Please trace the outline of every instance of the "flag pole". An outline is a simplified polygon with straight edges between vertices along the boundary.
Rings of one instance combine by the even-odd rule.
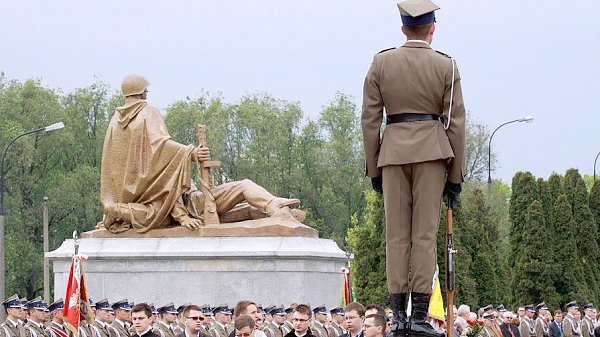
[[[77,231],[75,230],[72,235],[74,242],[74,255],[76,255],[78,254],[79,246],[79,240]]]

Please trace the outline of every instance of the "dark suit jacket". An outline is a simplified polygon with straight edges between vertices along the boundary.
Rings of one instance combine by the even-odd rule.
[[[202,328],[199,332],[199,337],[209,337],[208,333],[206,333]],[[187,337],[185,331],[181,333],[176,335],[176,337]],[[233,336],[234,337],[235,337],[235,332],[236,331],[232,332]]]
[[[600,337],[600,326],[595,328],[594,336],[596,337]]]
[[[555,321],[553,321],[549,323],[549,331],[550,337],[559,337],[561,336],[561,332],[560,329]]]
[[[515,337],[521,337],[519,330],[515,325],[511,324],[501,324],[500,327],[503,337],[512,337],[511,333],[511,329],[514,336]]]
[[[287,334],[283,337],[296,337],[294,329]],[[314,337],[311,331],[310,327],[309,327],[305,336],[303,337]]]

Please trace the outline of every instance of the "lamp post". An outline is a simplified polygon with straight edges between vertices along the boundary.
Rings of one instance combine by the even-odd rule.
[[[508,124],[514,123],[517,122],[523,122],[530,123],[534,120],[533,116],[529,115],[524,117],[506,122],[497,127],[492,133],[489,140],[488,149],[488,179],[487,183],[488,187],[488,202],[492,201],[491,200],[491,186],[492,182],[491,175],[491,145],[492,139],[495,133],[502,127]]]
[[[7,152],[10,147],[15,141],[24,136],[27,135],[40,132],[50,132],[64,128],[64,124],[60,122],[45,127],[25,132],[12,139],[6,147],[0,159],[0,299],[5,300],[5,276],[6,272],[5,267],[5,215],[3,203],[4,183],[4,160]],[[4,313],[3,310],[0,314],[0,319],[4,321]]]
[[[594,182],[596,179],[596,163],[598,159],[599,155],[600,157],[600,152],[596,155],[594,163],[593,178]]]

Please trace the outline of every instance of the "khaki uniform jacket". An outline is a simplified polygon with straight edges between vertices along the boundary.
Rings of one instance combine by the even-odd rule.
[[[25,324],[26,337],[50,337],[46,330],[44,326],[40,326],[34,322],[30,320]]]
[[[331,324],[327,326],[329,337],[338,337],[345,333],[345,332],[337,323],[333,322]]]
[[[581,322],[581,332],[584,337],[587,337],[594,336],[594,330],[595,328],[593,323],[590,317],[586,316],[584,316]]]
[[[310,328],[314,337],[329,337],[328,334],[328,332],[324,325],[320,323],[315,321]]]
[[[567,314],[563,321],[563,332],[565,337],[567,337],[580,336],[581,332],[579,325],[577,322],[575,322],[574,318],[571,314]]]
[[[117,334],[118,332],[118,337],[131,337],[131,334],[128,328],[123,326],[116,320],[110,325],[116,330]]]
[[[1,324],[0,325],[0,337],[26,337],[26,334],[25,329],[22,325],[17,322],[18,323],[14,323],[9,319],[8,318]]]
[[[96,320],[91,324],[92,328],[99,337],[118,337],[117,335],[118,333],[108,324]]]
[[[535,337],[536,335],[535,326],[534,328],[534,323],[531,319],[527,317],[523,317],[519,326],[519,332],[521,336],[522,337]]]
[[[228,337],[228,334],[225,328],[215,321],[210,330],[210,335],[213,337]]]
[[[375,177],[380,175],[380,167],[391,165],[400,165],[444,159],[448,161],[448,181],[455,183],[463,183],[465,174],[465,111],[459,74],[450,57],[434,51],[425,41],[408,41],[402,47],[381,52],[375,56],[365,79],[364,85],[361,123],[363,132],[363,141],[366,163],[366,176]],[[397,123],[386,126],[382,142],[380,138],[380,128],[382,123],[384,107],[387,115],[405,113],[436,114],[441,116],[449,111],[453,67],[454,71],[453,99],[450,125],[447,131],[439,121],[426,121]]]
[[[549,326],[548,322],[544,319],[542,317],[538,316],[534,322],[535,331],[537,337],[549,337],[550,335]]]
[[[160,321],[157,321],[153,328],[153,333],[158,336],[161,337],[175,337],[176,335],[173,330],[171,326],[159,320]]]

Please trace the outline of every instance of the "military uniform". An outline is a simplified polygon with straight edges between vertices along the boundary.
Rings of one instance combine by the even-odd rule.
[[[327,327],[329,337],[338,337],[345,333],[344,329],[335,321],[337,316],[339,316],[343,319],[345,315],[344,309],[340,307],[336,307],[330,310],[331,319],[332,319],[331,323]]]
[[[174,307],[173,303],[167,303],[157,309],[159,316],[159,320],[155,323],[153,331],[157,336],[162,337],[175,337],[176,335],[174,331],[170,322],[164,320],[164,315],[172,314],[173,315],[177,315],[178,313],[177,309]]]
[[[594,337],[595,324],[592,320],[592,318],[588,316],[588,311],[593,310],[595,309],[594,305],[590,303],[587,304],[583,306],[585,314],[581,321],[581,332],[584,337]]]
[[[284,331],[285,319],[287,315],[282,305],[278,307],[274,307],[270,310],[269,314],[271,315],[272,319],[265,327],[263,331],[267,337],[282,337],[288,333]],[[277,324],[276,320],[283,320],[283,324]]]
[[[521,335],[521,337],[536,337],[536,334],[535,325],[534,321],[526,315],[522,318],[521,323],[519,326],[519,331]],[[531,305],[527,305],[523,308],[525,308],[525,312],[535,313],[535,308]]]
[[[23,326],[19,321],[19,317],[14,316],[12,320],[9,315],[4,322],[0,324],[0,337],[25,337],[25,330]],[[25,302],[19,298],[17,294],[13,295],[2,302],[2,306],[8,313],[9,309],[15,315],[21,312],[24,307]],[[18,313],[14,313],[16,309]]]
[[[212,323],[212,325],[209,331],[210,336],[215,337],[228,337],[229,333],[227,330],[226,323],[220,322],[217,321],[217,315],[228,315],[232,315],[232,312],[226,304],[221,304],[213,309],[212,312],[216,319]],[[219,320],[223,318],[223,316],[220,316]]]
[[[318,321],[317,316],[318,315],[327,315],[328,311],[324,305],[316,306],[313,310],[313,316],[315,319],[312,324],[310,328],[314,337],[329,337],[327,330],[324,325],[324,324]]]
[[[111,325],[111,326],[117,334],[117,337],[132,337],[132,332],[130,331],[128,322],[124,322],[117,318],[115,318]],[[115,313],[119,310],[131,311],[131,307],[128,302],[126,298],[117,302],[113,303],[112,308]]]
[[[581,335],[581,330],[578,322],[575,321],[573,314],[570,312],[563,318],[563,332],[565,337],[572,337]],[[573,301],[566,304],[565,306],[569,312],[572,309],[580,309],[575,301]]]
[[[536,333],[536,337],[550,337],[550,333],[549,324],[544,316],[547,312],[548,308],[545,303],[542,302],[535,307],[538,312],[538,316],[534,322],[534,326]]]
[[[98,315],[96,315],[94,322],[90,325],[96,336],[101,337],[118,337],[118,332],[112,328],[108,322],[101,321],[98,317]],[[96,302],[96,311],[97,313],[101,310],[106,310],[104,311],[110,312],[112,309],[107,299],[105,298]]]

